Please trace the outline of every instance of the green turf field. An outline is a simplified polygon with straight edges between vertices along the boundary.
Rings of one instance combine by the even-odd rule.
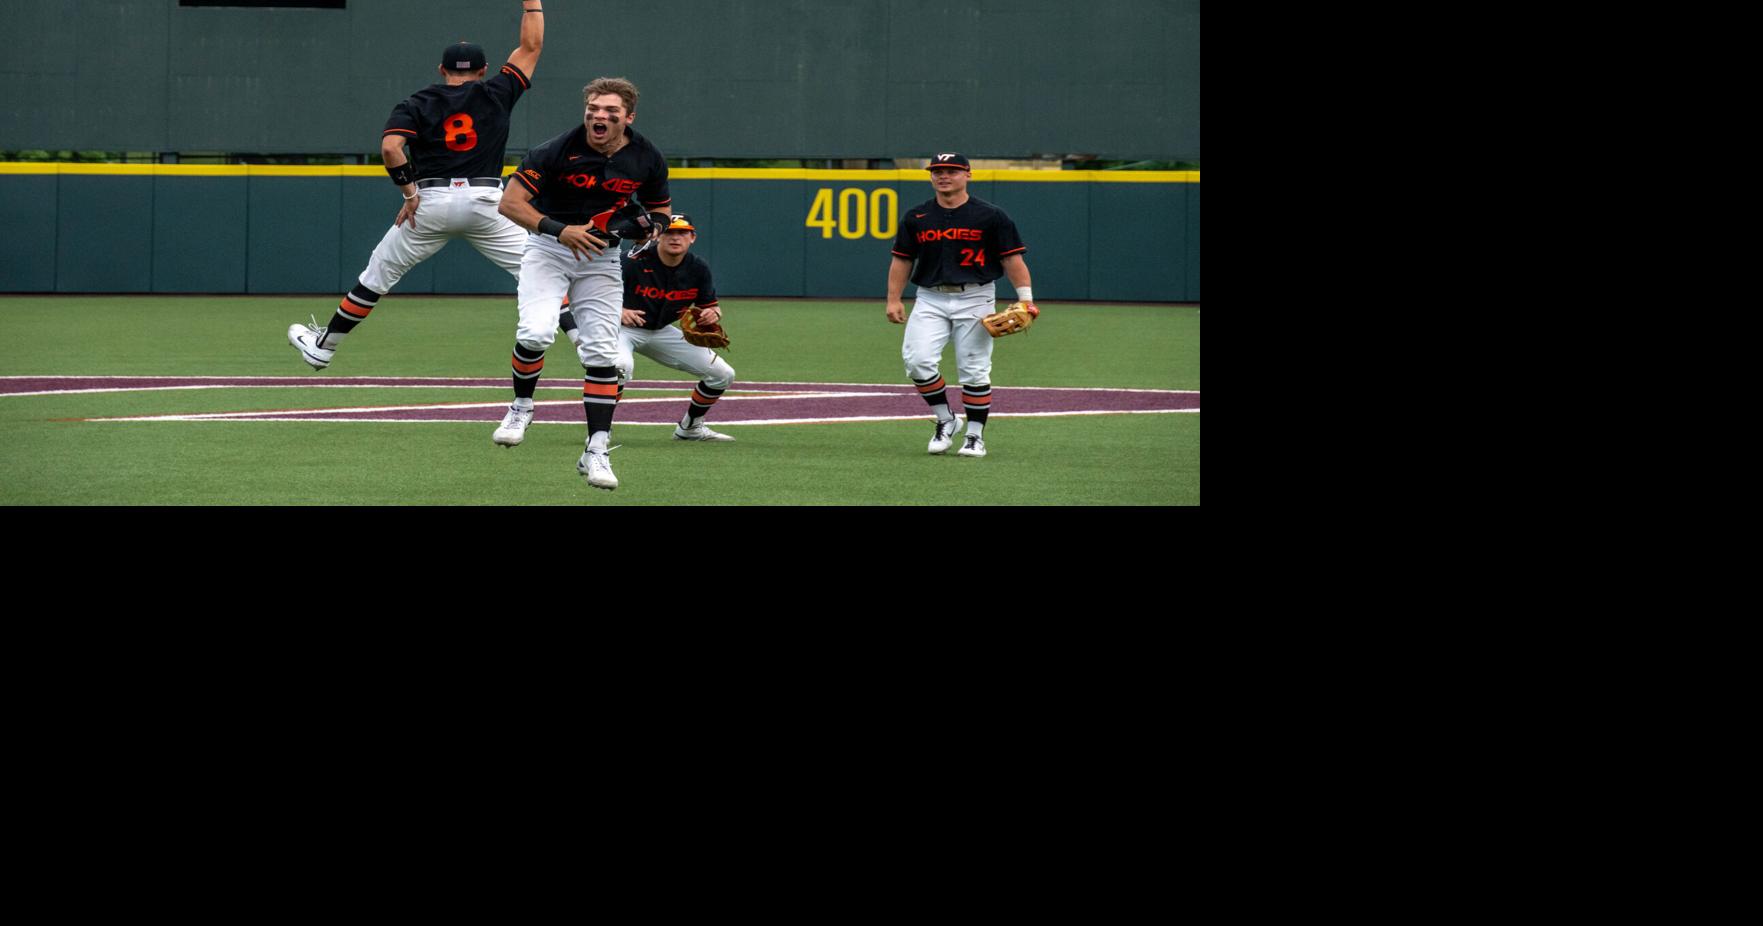
[[[262,410],[509,401],[508,362],[515,318],[513,297],[399,297],[394,293],[350,336],[327,371],[312,372],[285,341],[286,326],[314,314],[323,325],[337,300],[324,297],[150,296],[0,297],[0,376],[90,376],[485,377],[501,385],[467,389],[355,388],[234,388],[0,396],[0,503],[15,505],[351,504],[788,505],[1197,505],[1200,501],[1200,414],[1190,413],[1014,418],[1001,398],[986,431],[987,458],[927,455],[931,413],[920,420],[771,425],[712,424],[738,438],[733,444],[675,442],[666,426],[614,426],[612,459],[622,485],[611,494],[588,487],[573,469],[585,435],[578,406],[573,425],[535,425],[520,448],[499,448],[489,438],[502,414],[495,408],[469,423],[377,423],[330,421],[88,421],[92,418]],[[1033,331],[997,343],[993,385],[1200,390],[1199,309],[1179,306],[1063,306],[1051,301]],[[726,355],[743,382],[902,384],[901,327],[885,323],[881,301],[753,301],[736,297],[724,301],[734,349]],[[580,365],[562,338],[547,357],[545,379],[579,378]],[[638,380],[690,380],[638,356]],[[943,362],[951,393],[958,393],[952,347]],[[569,389],[544,389],[539,402],[572,399]],[[633,390],[625,398],[685,394]]]

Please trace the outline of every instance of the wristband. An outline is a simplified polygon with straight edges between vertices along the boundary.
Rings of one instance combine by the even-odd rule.
[[[560,240],[560,234],[567,226],[563,223],[547,216],[540,219],[538,223],[538,233],[544,235],[549,235]]]
[[[1024,302],[1033,303],[1032,287],[1021,287],[1016,290],[1018,300]]]
[[[410,164],[408,163],[396,167],[389,165],[385,165],[385,169],[394,183],[400,186],[408,185],[415,182],[410,170]]]
[[[404,200],[408,201],[417,198],[418,194],[413,193],[409,195],[403,196]]]

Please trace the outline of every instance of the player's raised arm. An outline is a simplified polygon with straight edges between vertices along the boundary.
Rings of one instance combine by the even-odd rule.
[[[538,0],[521,0],[522,12],[519,37],[520,45],[509,55],[508,62],[531,79],[542,49],[544,30],[543,4]]]

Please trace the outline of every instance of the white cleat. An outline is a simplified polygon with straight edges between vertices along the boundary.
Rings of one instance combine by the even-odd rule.
[[[726,442],[736,440],[733,436],[714,431],[707,426],[702,424],[697,427],[689,429],[677,427],[673,435],[675,440]]]
[[[939,420],[936,424],[936,428],[933,437],[928,446],[928,454],[944,454],[952,444],[956,434],[960,429],[959,419],[952,418],[946,421]]]
[[[326,334],[326,329],[318,327],[314,318],[313,325],[293,324],[288,329],[287,335],[289,343],[300,351],[304,360],[315,370],[325,369],[334,357],[335,349],[324,349],[318,346]]]
[[[987,455],[986,447],[982,438],[976,435],[969,435],[966,439],[964,446],[958,452],[958,456],[979,458]]]
[[[534,409],[511,406],[501,424],[494,433],[492,439],[495,444],[511,447],[516,446],[523,442],[525,433],[533,418]]]
[[[586,480],[589,485],[610,491],[616,489],[619,483],[611,468],[608,454],[604,453],[584,452],[578,462],[578,471]]]

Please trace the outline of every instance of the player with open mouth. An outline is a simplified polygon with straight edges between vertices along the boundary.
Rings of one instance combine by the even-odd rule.
[[[592,487],[610,490],[618,486],[609,461],[611,427],[619,393],[618,342],[623,299],[619,238],[645,240],[655,236],[670,222],[668,168],[660,151],[632,127],[638,100],[637,87],[623,78],[598,78],[584,88],[582,124],[530,150],[503,193],[500,212],[530,232],[523,257],[518,290],[519,320],[512,362],[515,401],[491,439],[504,446],[520,445],[533,416],[533,397],[547,350],[555,340],[561,309],[566,297],[580,340],[580,358],[585,369],[583,399],[589,437],[576,469]]]

